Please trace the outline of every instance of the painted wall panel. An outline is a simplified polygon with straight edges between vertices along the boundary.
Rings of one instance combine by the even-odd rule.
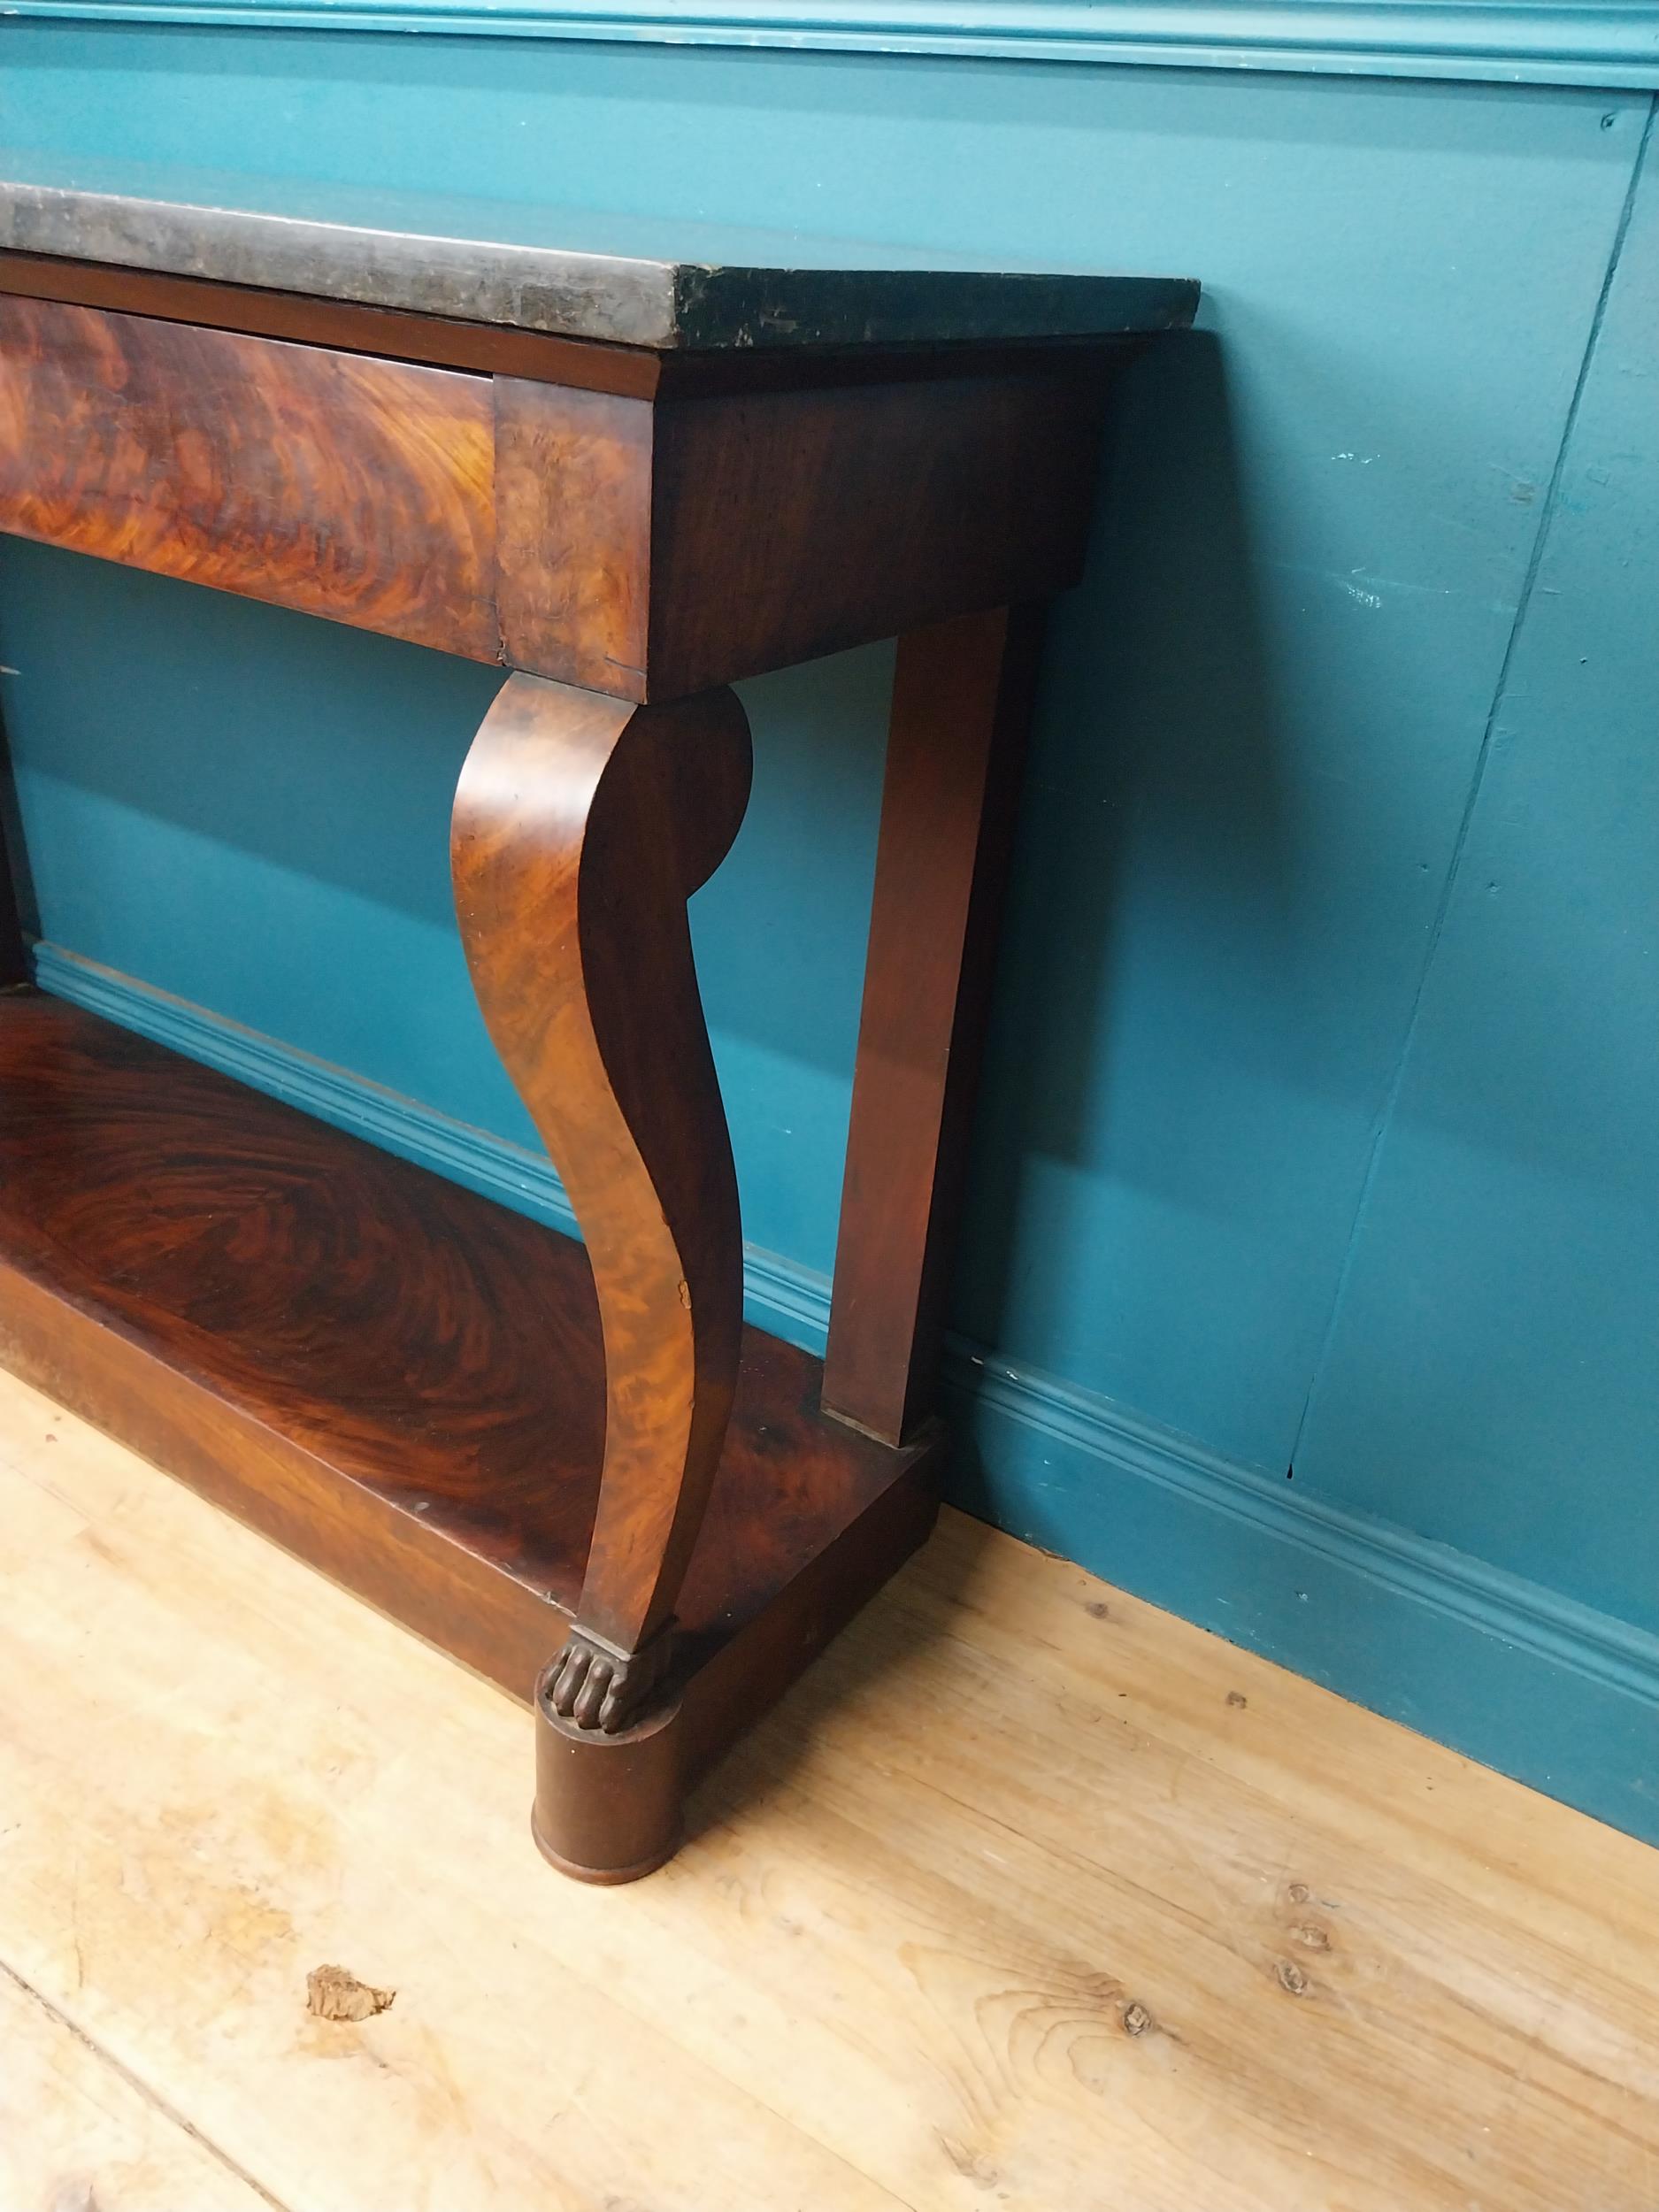
[[[1088,580],[1056,613],[956,1313],[986,1363],[959,1372],[982,1417],[962,1494],[1010,1525],[1379,1704],[1640,1825],[1629,1747],[1659,1685],[1659,1653],[1609,1631],[1593,1673],[1617,1711],[1593,1745],[1570,1686],[1536,1746],[1501,1707],[1509,1649],[1552,1680],[1592,1631],[1551,1607],[1561,1522],[1524,1502],[1546,1454],[1504,1429],[1457,1517],[1425,1519],[1440,1440],[1463,1333],[1479,1365],[1491,1327],[1425,1247],[1423,1314],[1408,1323],[1409,1271],[1379,1276],[1386,1323],[1363,1317],[1356,1260],[1320,1408],[1286,1484],[1438,926],[1646,119],[1647,102],[1571,91],[703,50],[28,24],[7,29],[0,140],[784,226],[1028,263],[1196,273],[1209,288],[1201,331],[1139,364],[1125,390]],[[54,940],[467,1121],[526,1142],[528,1128],[482,1038],[449,917],[443,833],[449,786],[494,679],[418,651],[29,547],[0,547],[0,659],[43,924]],[[810,1273],[829,1266],[872,856],[887,649],[744,687],[758,738],[757,802],[733,858],[695,903],[694,920],[752,1238]],[[1339,1416],[1338,1383],[1377,1344],[1384,1390],[1411,1326],[1445,1338],[1444,1386],[1402,1401],[1386,1441],[1350,1451],[1363,1399]],[[1562,1201],[1588,1286],[1633,1259],[1609,1183],[1582,1178]],[[1595,1604],[1626,1603],[1620,1527],[1594,1523],[1564,1584]],[[1401,1606],[1486,1639],[1480,1660],[1425,1634],[1414,1671],[1396,1663]],[[1391,1545],[1422,1523],[1468,1556],[1393,1575]],[[1494,1170],[1474,1096],[1461,1124],[1460,1203]],[[1596,771],[1609,805],[1628,765],[1628,726]],[[1544,836],[1532,864],[1570,910]]]
[[[1527,1574],[1648,1630],[1659,1630],[1659,166],[1649,158],[1607,303],[1449,902],[1296,1470],[1296,1481]]]

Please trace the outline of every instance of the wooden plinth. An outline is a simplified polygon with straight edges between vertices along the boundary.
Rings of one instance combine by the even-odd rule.
[[[586,1559],[603,1445],[603,1356],[591,1276],[580,1244],[84,1012],[27,989],[0,995],[0,1361],[425,1637],[526,1700],[569,1626]],[[928,1532],[935,1439],[894,1451],[819,1414],[820,1363],[760,1333],[745,1330],[736,1408],[709,1512],[683,1592],[669,1753],[638,1732],[571,1744],[539,1701],[538,1839],[566,1870],[612,1880],[646,1870],[671,1848],[680,1793],[741,1733]],[[604,1863],[605,1801],[632,1853]]]

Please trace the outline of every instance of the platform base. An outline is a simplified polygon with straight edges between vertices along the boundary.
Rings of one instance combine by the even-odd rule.
[[[760,1332],[746,1331],[735,1411],[708,1517],[682,1595],[671,1703],[625,1735],[584,1741],[535,1694],[574,1611],[596,1495],[603,1446],[603,1355],[590,1275],[580,1245],[81,1010],[28,990],[0,995],[0,1363],[537,1709],[537,1841],[552,1863],[590,1881],[635,1879],[672,1853],[683,1794],[794,1679],[930,1531],[938,1436],[895,1451],[820,1416],[818,1362]]]

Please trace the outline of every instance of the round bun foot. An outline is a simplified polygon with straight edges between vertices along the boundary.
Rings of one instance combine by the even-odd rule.
[[[580,1727],[555,1710],[549,1692],[554,1669],[549,1668],[536,1687],[536,1792],[532,1817],[532,1833],[543,1857],[562,1874],[592,1884],[619,1885],[649,1875],[673,1855],[681,1839],[680,1707],[677,1700],[632,1727],[611,1733]]]
[[[640,1879],[658,1870],[675,1855],[682,1838],[678,1827],[664,1849],[637,1863],[625,1866],[600,1868],[571,1861],[555,1850],[542,1833],[535,1809],[532,1807],[531,1834],[541,1855],[556,1871],[570,1878],[596,1886],[622,1886]]]

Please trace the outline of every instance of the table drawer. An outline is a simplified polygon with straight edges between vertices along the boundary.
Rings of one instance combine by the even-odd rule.
[[[488,662],[501,655],[495,607],[494,426],[489,378],[27,297],[0,295],[0,530],[311,612]]]

